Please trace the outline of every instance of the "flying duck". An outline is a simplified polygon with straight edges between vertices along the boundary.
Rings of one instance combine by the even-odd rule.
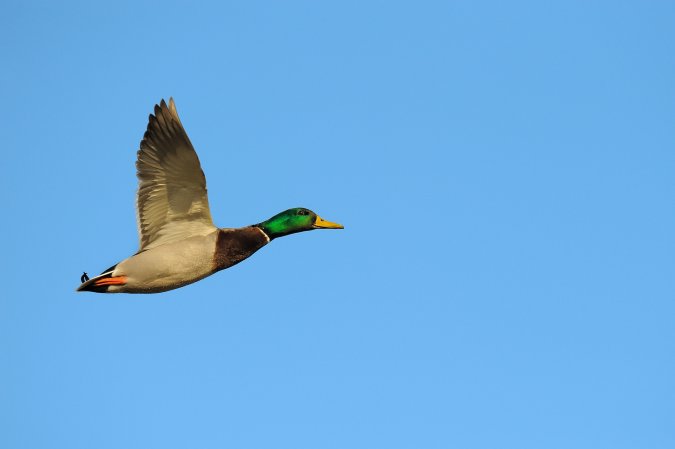
[[[307,208],[293,208],[282,212],[261,223],[240,228],[218,228],[213,224],[209,208],[205,178],[197,155],[180,121],[173,99],[167,104],[163,99],[149,117],[149,122],[138,152],[136,166],[139,183],[136,205],[140,247],[137,253],[88,280],[84,280],[77,290],[101,293],[158,293],[178,288],[193,283],[221,270],[231,267],[247,258],[274,239],[295,233],[317,229],[343,229],[342,225],[325,220]]]

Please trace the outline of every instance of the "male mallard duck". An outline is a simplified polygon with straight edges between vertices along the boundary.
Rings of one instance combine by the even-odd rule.
[[[180,121],[172,97],[167,105],[163,99],[149,118],[148,126],[138,152],[136,165],[139,184],[137,195],[137,216],[140,244],[139,252],[106,270],[101,274],[82,283],[77,290],[104,293],[156,293],[178,288],[202,279],[216,272],[230,267],[247,258],[275,238],[313,229],[343,229],[342,225],[324,220],[306,208],[295,208],[284,211],[261,223],[241,228],[218,228],[213,224],[208,203],[205,177],[196,153]]]

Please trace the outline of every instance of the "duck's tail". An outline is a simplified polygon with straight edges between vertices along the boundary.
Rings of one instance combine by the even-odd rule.
[[[99,293],[106,293],[111,285],[125,285],[127,280],[126,276],[113,276],[112,274],[115,267],[111,269],[107,270],[103,273],[84,282],[77,288],[77,292],[84,291],[89,291]]]

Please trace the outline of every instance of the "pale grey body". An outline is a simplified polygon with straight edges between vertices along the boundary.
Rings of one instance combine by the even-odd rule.
[[[204,236],[195,236],[138,253],[124,260],[115,266],[112,271],[103,274],[112,277],[126,277],[125,285],[108,285],[105,293],[157,293],[181,287],[200,280],[216,272],[234,265],[247,258],[270,241],[266,234],[256,226],[236,229],[217,229]]]
[[[108,287],[107,293],[127,292],[132,293],[156,293],[178,288],[197,281],[213,273],[213,258],[204,256],[215,254],[218,229],[206,236],[194,236],[184,240],[168,244],[135,254],[116,265],[112,273],[112,277],[121,276],[126,276],[126,285],[112,285]]]

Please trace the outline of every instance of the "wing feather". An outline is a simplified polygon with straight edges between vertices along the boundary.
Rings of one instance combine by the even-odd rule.
[[[215,230],[209,208],[205,177],[197,155],[180,121],[172,97],[167,105],[163,99],[154,109],[154,113],[149,116],[148,126],[138,152],[136,165],[139,184],[137,195],[137,218],[141,251],[196,235],[205,235]]]

